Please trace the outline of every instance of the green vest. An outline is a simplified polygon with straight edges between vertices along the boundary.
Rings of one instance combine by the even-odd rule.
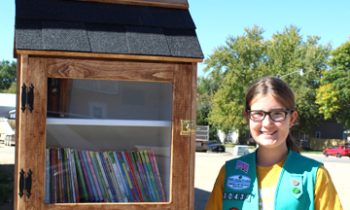
[[[291,150],[290,150],[283,166],[276,189],[274,202],[275,210],[308,210],[314,210],[314,188],[316,181],[316,177],[317,171],[321,163],[303,156]],[[226,162],[225,167],[225,179],[223,199],[223,210],[259,210],[259,198],[258,183],[256,173],[256,151],[249,154]]]

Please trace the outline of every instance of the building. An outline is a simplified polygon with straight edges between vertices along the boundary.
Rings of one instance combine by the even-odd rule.
[[[9,113],[9,112],[15,110],[16,104],[16,94],[2,93],[0,93],[0,117],[10,118]]]

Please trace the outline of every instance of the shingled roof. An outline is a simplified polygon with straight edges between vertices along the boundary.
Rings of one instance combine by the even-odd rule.
[[[184,9],[175,9],[144,6],[113,4],[109,4],[62,0],[16,0],[15,50],[36,50],[59,51],[100,53],[164,56],[199,58],[204,58],[195,32],[195,25],[188,10]]]

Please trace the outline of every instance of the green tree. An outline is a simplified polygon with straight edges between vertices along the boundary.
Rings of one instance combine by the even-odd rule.
[[[274,34],[271,40],[268,44],[268,55],[269,59],[268,64],[268,69],[272,75],[281,75],[281,79],[285,80],[295,92],[296,98],[297,109],[299,113],[299,117],[297,129],[305,133],[309,132],[313,125],[321,119],[321,116],[318,111],[318,106],[315,102],[316,98],[316,90],[319,86],[320,82],[320,77],[323,71],[327,69],[326,63],[330,53],[331,47],[330,45],[321,45],[318,43],[320,38],[316,36],[309,36],[305,42],[299,34],[299,29],[293,26],[290,26],[281,33]]]
[[[16,81],[16,62],[2,61],[0,64],[0,91],[3,92],[8,92],[8,90]]]
[[[340,123],[347,128],[350,128],[350,41],[347,41],[332,52],[332,57],[329,62],[330,68],[329,70],[325,71],[321,80],[321,85],[317,91],[317,99],[316,103],[320,105],[319,111],[322,113],[325,119],[336,119]]]
[[[197,81],[197,125],[209,125],[210,129],[209,138],[212,139],[218,139],[217,134],[217,130],[216,126],[210,123],[208,119],[208,116],[212,106],[211,100],[212,98],[212,94],[217,88],[217,84],[212,80],[206,77],[199,77]]]
[[[245,29],[245,35],[236,38],[230,37],[226,42],[226,46],[219,47],[205,62],[207,65],[205,70],[210,71],[209,77],[215,81],[218,86],[212,98],[212,109],[209,114],[209,121],[222,130],[229,131],[233,129],[238,130],[241,137],[248,133],[243,113],[244,107],[244,95],[246,88],[252,80],[264,74],[264,69],[263,71],[266,55],[266,47],[262,36],[263,30],[256,26],[250,29]]]
[[[262,35],[264,31],[260,28],[255,26],[252,28],[245,29],[245,34],[242,36],[228,38],[225,45],[218,48],[205,61],[206,66],[205,70],[209,72],[209,79],[213,80],[217,86],[213,93],[211,105],[212,104],[208,119],[210,123],[214,124],[223,131],[238,130],[241,137],[245,138],[248,132],[243,113],[244,109],[244,100],[247,87],[255,80],[263,76],[279,76],[289,84],[296,93],[297,107],[300,114],[300,119],[299,124],[301,129],[308,130],[310,123],[320,118],[318,111],[318,107],[314,101],[316,96],[315,89],[319,86],[320,74],[327,68],[326,61],[329,55],[330,49],[329,45],[323,46],[318,43],[319,37],[311,36],[304,42],[297,28],[293,26],[287,27],[280,33],[275,33],[270,40],[264,40]],[[302,71],[303,75],[297,74]]]

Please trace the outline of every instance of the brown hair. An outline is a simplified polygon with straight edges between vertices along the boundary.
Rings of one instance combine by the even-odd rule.
[[[295,100],[294,93],[286,83],[280,79],[275,77],[265,77],[258,80],[252,84],[248,90],[246,95],[245,110],[246,114],[250,109],[250,106],[254,100],[260,97],[265,96],[269,94],[277,100],[281,104],[286,108],[291,110],[295,110],[296,106],[295,105]],[[299,153],[299,149],[296,145],[290,133],[289,132],[287,139],[287,147]]]

